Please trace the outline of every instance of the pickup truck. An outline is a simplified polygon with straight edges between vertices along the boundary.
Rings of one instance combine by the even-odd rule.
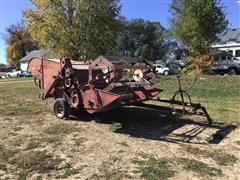
[[[224,74],[235,75],[240,73],[240,60],[234,57],[233,55],[229,54],[224,54],[226,55],[218,56],[218,60],[215,62],[211,68],[215,73],[218,73],[224,75]]]
[[[156,67],[155,71],[156,69],[157,74],[161,74],[166,76],[169,75],[169,68],[164,66],[165,65],[159,64],[154,64],[155,68]]]
[[[10,72],[8,72],[7,71],[6,76],[11,77],[20,77],[22,73],[22,71],[20,70],[14,69]]]

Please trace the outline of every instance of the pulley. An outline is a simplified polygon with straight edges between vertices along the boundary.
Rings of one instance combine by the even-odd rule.
[[[142,80],[144,76],[143,70],[141,69],[135,69],[133,72],[133,77],[132,75],[133,80],[137,82]]]

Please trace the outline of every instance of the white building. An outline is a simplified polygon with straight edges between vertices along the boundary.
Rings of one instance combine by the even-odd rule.
[[[22,71],[26,71],[28,66],[28,62],[31,61],[29,60],[35,57],[42,58],[53,58],[51,57],[52,51],[49,49],[44,49],[40,50],[35,50],[29,53],[24,57],[20,60],[19,59],[20,64],[20,68]]]
[[[226,29],[223,33],[219,34],[219,41],[212,46],[213,47],[223,51],[227,51],[233,54],[236,58],[240,59],[240,28],[236,28],[238,29]]]

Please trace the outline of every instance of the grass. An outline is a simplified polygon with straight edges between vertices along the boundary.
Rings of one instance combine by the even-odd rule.
[[[18,152],[15,150],[13,150],[9,148],[7,148],[3,145],[0,145],[0,160],[4,162],[9,162],[9,160]]]
[[[39,147],[41,143],[41,141],[33,140],[32,140],[27,144],[27,148],[26,146],[25,150],[30,150],[35,149]]]
[[[220,150],[213,152],[208,150],[204,150],[196,147],[193,147],[189,145],[190,146],[184,146],[184,150],[189,153],[196,156],[202,156],[204,157],[213,159],[216,163],[222,166],[228,166],[232,165],[237,162],[238,158],[231,154],[226,153]]]
[[[212,153],[212,158],[220,165],[225,166],[229,166],[235,164],[237,162],[238,158],[231,154],[228,154],[223,152],[220,152],[216,153]]]
[[[89,139],[81,137],[80,137],[79,138],[75,138],[74,141],[76,146],[80,146]]]
[[[33,77],[6,77],[8,78],[4,78],[0,79],[0,82],[11,81],[22,81],[29,80],[33,80]]]
[[[56,179],[65,179],[72,175],[78,174],[81,169],[79,169],[71,168],[73,167],[69,164],[67,164],[65,168],[64,166],[64,173],[63,174],[56,177]]]
[[[137,159],[132,162],[138,166],[138,171],[136,171],[136,173],[140,173],[142,178],[149,180],[165,180],[169,178],[170,177],[174,176],[176,172],[173,170],[171,165],[172,163],[170,159],[163,158],[159,159],[156,158],[152,155],[146,157],[142,160]]]
[[[141,157],[134,160],[133,163],[136,164],[138,169],[135,173],[140,173],[142,178],[149,180],[165,180],[184,170],[189,171],[191,171],[198,174],[198,175],[202,177],[208,177],[219,176],[223,175],[221,169],[210,166],[207,164],[203,162],[194,159],[184,158],[157,158],[153,155],[141,154]]]
[[[59,124],[55,124],[46,128],[44,131],[46,133],[52,135],[60,135],[67,134],[75,132],[81,131],[81,129],[69,124],[65,123],[57,123]]]
[[[194,102],[199,102],[206,107],[215,122],[231,122],[240,123],[240,98],[239,94],[240,84],[240,76],[229,76],[225,77],[221,76],[201,76],[202,79],[197,81],[195,86],[189,92]],[[36,115],[47,110],[45,109],[44,102],[37,98],[39,93],[38,88],[34,86],[34,83],[15,83],[11,84],[0,84],[0,115],[12,116],[29,115]],[[175,76],[169,76],[167,77],[161,76],[156,78],[156,82],[155,86],[159,88],[165,90],[159,95],[163,97],[171,98],[174,93],[178,88],[177,80]],[[189,76],[185,76],[181,78],[182,82],[183,89],[186,89],[193,83],[194,77]],[[120,128],[120,126],[112,124],[111,130],[115,131],[113,130]]]
[[[106,171],[108,170],[104,171],[102,175],[97,174],[93,174],[89,180],[103,180],[101,179],[110,180],[119,180],[124,179],[123,176],[124,178],[124,174],[116,171]]]
[[[28,169],[25,169],[21,170],[18,174],[18,180],[26,180],[30,172],[30,170]]]
[[[113,122],[110,126],[110,131],[114,132],[122,128],[123,127],[121,123],[117,122]]]
[[[48,111],[45,108],[44,104],[41,100],[37,98],[39,93],[39,90],[32,84],[34,83],[15,83],[11,84],[7,83],[9,84],[0,84],[0,115],[5,116],[24,116],[35,115]]]
[[[45,151],[35,151],[31,150],[33,151],[25,151],[20,153],[15,157],[13,159],[11,162],[11,163],[16,165],[20,168],[24,170],[39,171],[37,172],[43,173],[48,172],[52,170],[56,170],[58,169],[58,165],[62,162],[62,159],[58,158],[54,158],[54,156],[50,154],[46,154],[48,153]]]
[[[206,107],[215,122],[231,122],[240,123],[240,97],[239,93],[240,85],[240,76],[201,76],[201,79],[198,79],[195,85],[189,92],[194,102],[199,102]],[[162,97],[172,98],[173,94],[178,88],[177,78],[174,76],[169,76],[167,77],[161,76],[156,79],[155,86],[159,88],[165,90],[161,94]],[[189,88],[193,83],[195,77],[189,76],[181,76],[182,82],[182,86],[184,90]]]
[[[67,166],[59,171],[58,166],[62,160],[53,155],[38,149],[46,144],[56,149],[55,144],[63,142],[62,138],[67,135],[73,136],[72,140],[75,146],[81,146],[87,139],[82,137],[78,137],[77,133],[83,130],[75,124],[68,122],[58,121],[43,129],[44,123],[38,126],[39,122],[43,123],[48,120],[37,117],[46,117],[40,115],[52,112],[52,107],[46,110],[44,102],[38,99],[39,90],[33,84],[34,83],[14,83],[0,84],[0,115],[3,119],[2,124],[11,131],[1,134],[3,142],[0,146],[0,169],[7,172],[13,172],[20,179],[26,179],[35,172],[40,172],[47,173],[52,170],[60,174],[59,178],[66,178],[77,173],[80,170]],[[240,123],[240,98],[239,94],[240,84],[240,76],[223,77],[221,76],[204,76],[205,79],[197,81],[196,85],[190,92],[194,102],[199,102],[206,106],[210,114],[216,122],[233,123]],[[200,175],[198,176],[221,176],[221,170],[198,160],[185,158],[157,158],[152,155],[147,155],[133,161],[138,171],[142,178],[147,179],[167,179],[173,176],[180,171],[191,171]],[[210,159],[215,162],[220,166],[228,166],[232,165],[238,161],[236,157],[223,151],[215,152],[203,149],[185,148],[186,154],[196,155],[196,158]],[[120,172],[116,167],[114,170],[114,165],[120,161],[116,157],[106,162],[99,175],[92,175],[96,179],[124,179],[126,172]],[[170,76],[168,77],[158,77],[156,87],[166,90],[160,96],[171,98],[177,87],[177,82],[175,77]],[[28,124],[34,128],[37,133],[40,133],[35,141],[30,142],[28,138],[26,143],[21,138],[17,138],[19,134],[25,133],[25,126],[20,123]],[[134,121],[143,119],[141,125],[152,123],[152,127],[156,126],[155,121],[145,121],[142,114],[137,111],[132,110],[127,119]],[[115,121],[109,126],[110,130],[114,132],[122,128],[125,124]],[[184,89],[190,85],[194,77],[183,77],[184,80],[183,85]],[[143,114],[148,118],[153,120],[157,115],[149,111]],[[127,142],[118,143],[125,147],[129,147]],[[7,165],[14,166],[18,171],[13,170]],[[240,145],[240,141],[235,141],[236,145]],[[5,120],[10,126],[5,126]],[[20,153],[18,147],[21,147],[22,151]],[[127,120],[121,117],[115,117],[120,119]],[[15,138],[16,142],[11,139]],[[108,165],[111,160],[112,164]]]
[[[212,176],[218,176],[222,175],[222,173],[221,169],[215,168],[216,167],[211,167],[205,163],[195,160],[186,158],[185,158],[182,158],[178,159],[179,163],[183,166],[183,169],[197,173],[202,176],[207,176],[205,175]]]

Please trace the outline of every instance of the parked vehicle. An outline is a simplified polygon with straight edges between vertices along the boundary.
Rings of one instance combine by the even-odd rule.
[[[32,76],[31,72],[27,71],[23,71],[21,75],[23,77],[32,77]]]
[[[187,66],[187,61],[183,59],[179,59],[179,60],[169,57],[164,60],[158,60],[154,61],[157,63],[155,64],[159,64],[165,67],[169,68],[169,74],[178,74],[181,70],[182,69]]]
[[[155,69],[157,74],[161,74],[166,76],[169,75],[169,68],[164,66],[161,64],[155,64],[153,65],[157,68]]]
[[[5,78],[6,78],[6,72],[0,72],[0,79]]]
[[[174,74],[178,74],[181,70],[181,69],[178,64],[172,63],[170,63],[170,65],[169,63],[167,67],[169,68],[169,74],[172,74],[170,75]]]
[[[173,66],[177,67],[177,66],[181,69],[187,66],[187,61],[183,59],[178,59],[180,60],[176,59],[168,59],[167,58],[166,63],[168,66]]]
[[[234,57],[231,53],[226,52],[222,52],[216,56],[217,60],[211,68],[214,72],[222,75],[226,74],[233,75],[240,74],[240,60]]]
[[[10,72],[8,72],[5,74],[9,77],[20,77],[22,73],[22,71],[20,70],[14,69]]]

